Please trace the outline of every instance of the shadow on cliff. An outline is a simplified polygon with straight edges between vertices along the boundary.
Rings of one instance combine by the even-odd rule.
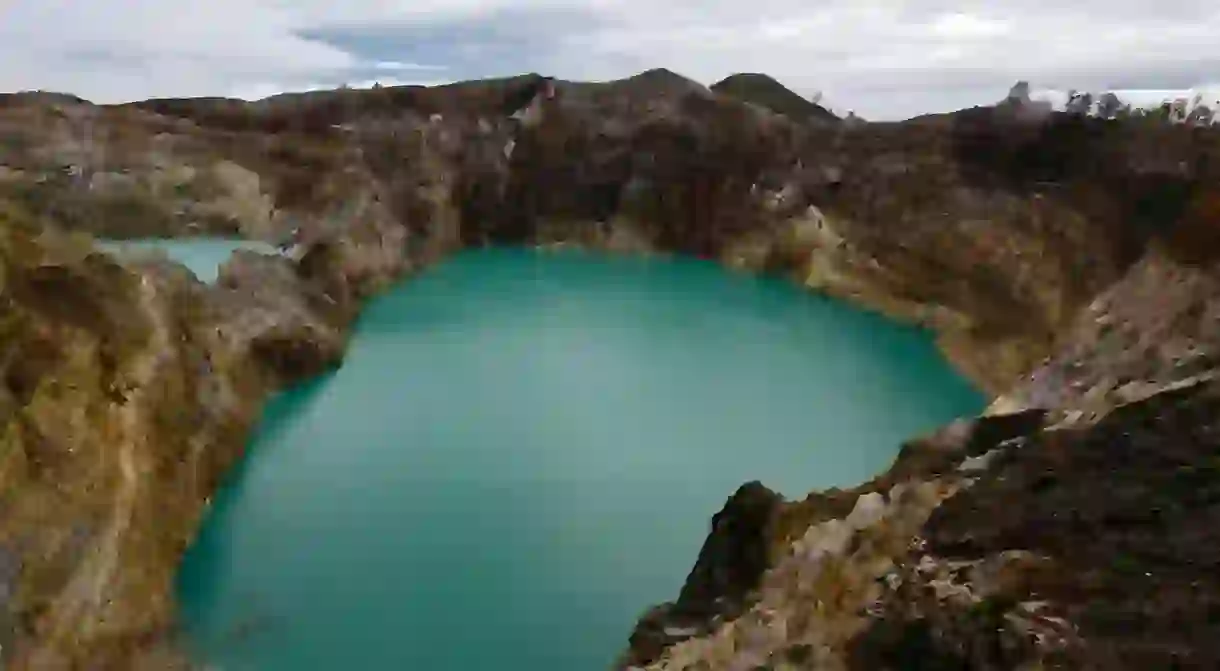
[[[787,135],[759,122],[755,112],[734,101],[691,92],[674,98],[675,114],[642,120],[627,139],[612,136],[601,124],[603,120],[556,108],[544,125],[519,132],[509,165],[509,176],[502,190],[492,182],[467,181],[459,191],[463,212],[463,238],[469,243],[485,240],[506,244],[528,241],[538,232],[540,222],[557,221],[603,223],[615,217],[640,225],[656,248],[706,257],[717,255],[725,242],[758,227],[758,186],[769,172],[793,164],[795,146]]]

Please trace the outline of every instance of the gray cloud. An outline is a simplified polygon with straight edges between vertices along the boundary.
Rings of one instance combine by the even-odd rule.
[[[569,56],[560,37],[599,26],[601,19],[596,13],[578,8],[499,8],[472,17],[424,17],[408,21],[368,23],[347,23],[302,31],[300,35],[344,50],[363,62],[398,61],[438,64],[445,77],[459,79],[512,75],[530,71],[554,71]]]

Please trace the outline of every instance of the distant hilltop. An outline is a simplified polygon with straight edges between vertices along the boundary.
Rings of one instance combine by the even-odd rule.
[[[535,73],[459,81],[443,84],[403,84],[383,85],[373,81],[334,87],[315,86],[256,99],[248,97],[224,97],[158,98],[102,106],[111,107],[135,107],[172,116],[207,116],[215,125],[225,119],[244,127],[252,114],[263,118],[265,131],[288,115],[298,124],[310,125],[316,117],[348,116],[352,112],[410,110],[425,115],[441,113],[509,114],[530,102],[542,82],[550,81],[569,103],[596,105],[614,98],[638,101],[713,93],[801,122],[839,123],[864,121],[850,112],[841,117],[817,95],[802,96],[765,73],[747,72],[732,74],[709,86],[664,68],[654,68],[629,77],[602,81],[570,81]],[[1206,84],[1186,89],[1115,89],[1086,91],[1018,81],[1002,99],[1002,89],[996,89],[993,105],[981,100],[974,107],[1008,106],[1019,103],[1021,108],[1034,112],[1065,112],[1103,118],[1131,116],[1160,118],[1174,123],[1220,124],[1220,83]],[[89,103],[77,96],[53,91],[30,90],[0,94],[0,102],[21,100],[68,104]],[[938,118],[952,112],[948,110],[917,114],[910,119]]]
[[[805,98],[787,88],[769,75],[758,73],[739,73],[731,75],[710,87],[712,91],[763,107],[797,121],[811,120],[829,122],[836,122],[840,120],[835,114],[813,101]]]

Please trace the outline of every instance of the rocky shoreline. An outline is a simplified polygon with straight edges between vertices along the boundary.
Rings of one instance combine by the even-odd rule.
[[[488,244],[568,244],[629,253],[693,253],[750,272],[768,272],[934,330],[948,359],[996,399],[988,415],[909,442],[890,470],[856,489],[813,493],[803,501],[784,501],[757,482],[745,485],[725,504],[678,599],[643,615],[619,668],[904,668],[915,657],[927,668],[1214,668],[1220,655],[1212,513],[1220,485],[1213,428],[1217,399],[1210,381],[1220,340],[1216,253],[1220,246],[1220,131],[1143,119],[1110,121],[1065,114],[1025,115],[1020,101],[897,123],[844,125],[817,115],[794,120],[661,70],[606,84],[548,83],[537,75],[440,87],[321,92],[259,101],[152,101],[108,108],[50,93],[0,96],[0,246],[5,384],[0,389],[0,658],[12,669],[163,668],[174,663],[172,576],[214,489],[244,450],[245,438],[269,393],[340,364],[351,325],[366,298],[457,249]],[[152,261],[123,265],[94,248],[87,234],[105,237],[236,235],[290,246],[284,258],[240,252],[205,286],[174,264]]]

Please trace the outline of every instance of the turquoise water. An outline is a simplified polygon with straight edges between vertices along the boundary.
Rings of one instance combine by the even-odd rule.
[[[606,668],[623,646],[634,620],[647,605],[675,596],[705,537],[709,518],[740,483],[756,478],[793,497],[820,487],[856,484],[889,465],[903,438],[981,409],[984,400],[947,368],[923,333],[800,291],[782,281],[731,274],[706,261],[607,258],[589,254],[491,250],[464,252],[369,304],[342,370],[284,394],[271,404],[246,461],[219,495],[179,575],[185,625],[201,657],[228,671],[368,669],[577,671]]]
[[[164,251],[173,259],[184,265],[194,273],[201,281],[210,283],[216,280],[219,267],[236,249],[246,249],[265,254],[278,254],[279,250],[272,244],[255,241],[215,238],[199,238],[193,239],[137,240],[130,241],[100,240],[96,244],[103,249],[120,255],[139,254]]]

